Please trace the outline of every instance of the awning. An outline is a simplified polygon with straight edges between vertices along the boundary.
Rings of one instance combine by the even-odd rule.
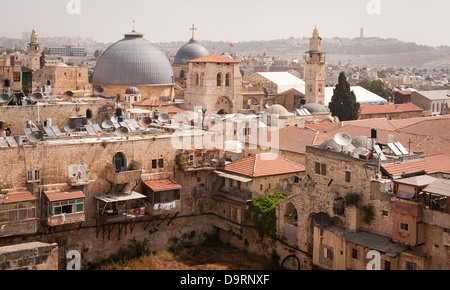
[[[390,238],[367,232],[353,232],[351,233],[344,234],[344,238],[349,242],[369,248],[383,253],[387,256],[391,257],[395,257],[407,250],[410,247],[401,243],[395,242]]]
[[[16,193],[9,193],[5,195],[0,195],[0,204],[8,204],[21,202],[34,201],[38,199],[29,192],[18,192]]]
[[[182,188],[182,186],[174,181],[170,179],[165,179],[161,180],[153,180],[145,181],[144,184],[154,192],[168,191],[173,190],[177,190]]]
[[[253,181],[253,179],[247,178],[240,176],[226,173],[219,171],[213,171],[220,177],[227,178],[243,182],[249,182]]]
[[[423,189],[424,192],[430,193],[443,196],[450,197],[450,180],[442,179],[438,179]]]
[[[136,192],[132,192],[131,194],[119,194],[100,196],[95,196],[95,198],[104,202],[107,203],[117,202],[124,201],[139,199],[146,198],[146,196]]]
[[[86,197],[83,192],[79,191],[64,191],[61,190],[57,191],[45,191],[44,193],[49,201],[52,202],[62,201],[79,199],[83,199]]]

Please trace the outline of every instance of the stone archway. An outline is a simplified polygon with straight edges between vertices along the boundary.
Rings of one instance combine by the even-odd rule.
[[[219,115],[232,113],[233,109],[233,105],[231,101],[228,97],[224,96],[220,98],[219,98],[216,103],[215,106],[215,111],[218,112]]]
[[[284,220],[283,231],[283,236],[289,244],[296,245],[297,247],[298,241],[298,216],[297,209],[293,203],[289,202],[286,206],[285,208],[283,220]]]

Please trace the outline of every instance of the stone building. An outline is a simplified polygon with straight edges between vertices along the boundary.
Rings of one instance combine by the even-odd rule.
[[[424,110],[425,116],[447,115],[450,104],[450,94],[448,90],[435,90],[433,91],[416,91],[412,92],[411,98],[411,102],[416,105],[420,107]]]
[[[321,269],[364,270],[372,259],[368,254],[373,249],[380,254],[379,268],[383,270],[426,269],[448,269],[449,243],[446,235],[449,219],[448,212],[437,212],[414,195],[426,191],[425,187],[433,181],[420,182],[422,190],[407,190],[408,194],[412,192],[411,196],[402,195],[397,184],[405,184],[409,182],[381,178],[380,165],[398,162],[411,162],[424,157],[419,153],[397,156],[385,145],[376,153],[364,148],[370,138],[359,137],[353,139],[352,143],[343,147],[335,143],[334,139],[330,139],[318,146],[308,146],[306,150],[306,176],[298,187],[296,194],[279,204],[277,214],[279,219],[278,234],[285,242],[297,246],[304,251],[312,254],[312,264]],[[435,194],[433,198],[438,199],[446,196],[445,191],[437,194],[436,187],[427,189]]]
[[[68,91],[76,92],[83,91],[81,92],[90,91],[89,78],[88,71],[88,67],[84,66],[69,66],[63,63],[60,63],[54,66],[44,66],[43,69],[39,69],[34,72],[33,81],[33,88],[41,87],[42,88],[46,86],[49,80],[53,93],[61,95]]]
[[[195,107],[200,107],[207,110],[208,113],[229,114],[236,113],[243,108],[242,89],[242,76],[239,69],[239,61],[223,56],[213,54],[208,56],[195,59],[189,61],[189,68],[187,78],[187,86],[184,104],[186,110],[193,111]]]
[[[415,118],[423,116],[423,109],[417,106],[412,103],[396,104],[376,105],[372,104],[360,103],[359,119],[366,119],[385,118],[389,120]]]

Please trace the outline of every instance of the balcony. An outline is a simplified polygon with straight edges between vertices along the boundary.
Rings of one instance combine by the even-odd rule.
[[[119,172],[116,172],[115,168],[113,164],[108,164],[108,165],[105,170],[106,174],[106,179],[110,182],[114,184],[125,184],[131,182],[139,181],[141,180],[142,170],[131,170]]]
[[[149,208],[149,213],[152,215],[159,215],[163,214],[174,213],[181,210],[181,201],[179,200],[175,200],[168,202],[164,202],[152,204],[152,208]]]
[[[85,213],[83,212],[78,212],[80,213],[75,213],[62,215],[54,216],[48,216],[47,219],[47,224],[50,226],[57,226],[61,225],[68,224],[83,222],[85,221]]]
[[[176,157],[176,163],[181,171],[185,172],[189,172],[209,170],[214,170],[224,168],[225,164],[225,159],[219,157],[219,150],[193,150],[191,151],[187,151],[183,153],[179,153]]]
[[[94,196],[97,200],[98,216],[101,221],[105,223],[111,223],[127,221],[137,219],[145,216],[148,214],[146,209],[145,200],[146,196],[136,192],[132,192],[129,194],[117,194],[101,196]]]
[[[252,192],[242,189],[233,189],[229,191],[219,190],[216,194],[216,195],[235,200],[242,202],[243,201],[248,201],[252,200]]]
[[[113,209],[104,210],[106,211],[100,215],[100,219],[105,222],[107,223],[111,223],[124,221],[136,219],[145,216],[145,206],[139,206],[137,207],[125,210]]]

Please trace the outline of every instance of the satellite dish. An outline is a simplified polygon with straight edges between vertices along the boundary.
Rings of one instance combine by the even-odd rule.
[[[352,140],[351,136],[343,132],[335,135],[334,140],[337,144],[342,146],[346,146],[351,144]]]
[[[102,127],[105,129],[113,128],[114,126],[114,125],[113,121],[109,120],[107,120],[102,123]]]
[[[266,110],[267,109],[273,105],[273,103],[266,103],[265,106]]]
[[[97,95],[101,95],[104,91],[104,89],[102,88],[96,88],[94,91],[94,95],[99,96]]]
[[[5,103],[9,101],[10,99],[10,95],[6,93],[5,93],[1,95],[0,98],[0,103]]]
[[[65,132],[70,133],[76,130],[76,126],[74,125],[68,124],[67,123],[64,127]]]
[[[34,142],[32,143],[36,143],[42,141],[44,137],[43,133],[42,133],[38,131],[31,133],[29,137],[28,136],[29,141]]]
[[[170,116],[168,114],[162,113],[164,114],[160,114],[158,118],[158,122],[159,121],[162,123],[166,123],[170,120]]]
[[[37,102],[42,101],[44,99],[43,94],[38,92],[39,93],[33,93],[30,98],[34,101]]]
[[[321,226],[325,226],[329,225],[330,221],[330,217],[327,213],[323,212],[321,212],[315,215],[315,222]]]
[[[66,91],[63,95],[65,96],[72,97],[74,95],[72,91]]]
[[[139,124],[141,127],[145,127],[145,128],[149,127],[152,123],[152,119],[150,117],[146,117],[140,121]]]
[[[128,134],[129,133],[129,129],[125,127],[121,126],[122,127],[117,128],[115,132],[116,134],[116,135],[120,136],[124,136]]]

